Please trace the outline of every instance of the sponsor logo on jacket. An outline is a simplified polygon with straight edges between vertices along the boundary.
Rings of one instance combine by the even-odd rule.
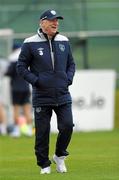
[[[39,48],[37,49],[40,56],[44,55],[43,54],[43,52],[44,48]]]

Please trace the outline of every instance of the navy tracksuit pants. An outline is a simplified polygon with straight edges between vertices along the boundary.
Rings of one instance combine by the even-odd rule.
[[[45,106],[37,107],[34,109],[35,121],[35,130],[36,128],[35,135],[35,153],[37,160],[37,164],[43,168],[44,168],[50,165],[51,163],[51,161],[49,159],[49,144],[50,126],[50,122],[53,110],[56,114],[57,118],[57,125],[59,133],[58,133],[56,145],[55,154],[58,156],[67,156],[68,154],[68,152],[66,150],[71,139],[71,137],[73,130],[73,121],[72,114],[71,103],[67,103],[69,104],[66,104],[58,106]]]

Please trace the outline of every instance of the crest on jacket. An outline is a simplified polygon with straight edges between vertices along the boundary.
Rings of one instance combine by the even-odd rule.
[[[43,54],[43,52],[44,48],[39,48],[37,49],[40,56],[44,55]]]
[[[60,50],[64,52],[65,51],[65,47],[64,44],[59,44],[59,46]]]

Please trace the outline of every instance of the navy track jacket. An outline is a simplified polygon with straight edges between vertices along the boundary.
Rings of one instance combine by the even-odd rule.
[[[22,93],[23,92],[28,92],[29,94],[30,90],[30,87],[27,81],[25,81],[22,77],[18,75],[16,71],[16,67],[17,61],[13,62],[10,62],[10,63],[5,73],[6,76],[10,77],[10,86],[11,84],[10,88],[11,86],[11,91],[14,92],[18,92]]]
[[[38,34],[26,39],[25,40],[22,47],[17,64],[17,72],[27,81],[31,84],[32,84],[33,89],[32,93],[32,97],[33,105],[34,107],[46,105],[52,105],[56,106],[72,102],[70,94],[68,88],[68,86],[72,84],[73,78],[75,71],[75,65],[70,47],[68,38],[58,33],[51,39],[53,40],[48,40],[47,35],[42,32],[42,30],[38,30]]]

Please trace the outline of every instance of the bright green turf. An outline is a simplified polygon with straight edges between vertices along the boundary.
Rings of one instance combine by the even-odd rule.
[[[40,175],[39,167],[36,164],[34,153],[34,138],[22,137],[18,139],[13,139],[9,137],[0,137],[0,180],[58,180],[114,180],[119,180],[119,130],[115,130],[111,132],[101,132],[79,133],[74,133],[71,143],[69,147],[70,155],[67,159],[66,162],[68,169],[68,173],[64,174],[60,174],[55,171],[55,166],[56,165],[52,164],[52,173],[49,175]],[[52,155],[54,150],[54,146],[56,138],[55,134],[51,135],[50,155]]]
[[[115,128],[119,128],[119,88],[116,92],[115,99]]]

